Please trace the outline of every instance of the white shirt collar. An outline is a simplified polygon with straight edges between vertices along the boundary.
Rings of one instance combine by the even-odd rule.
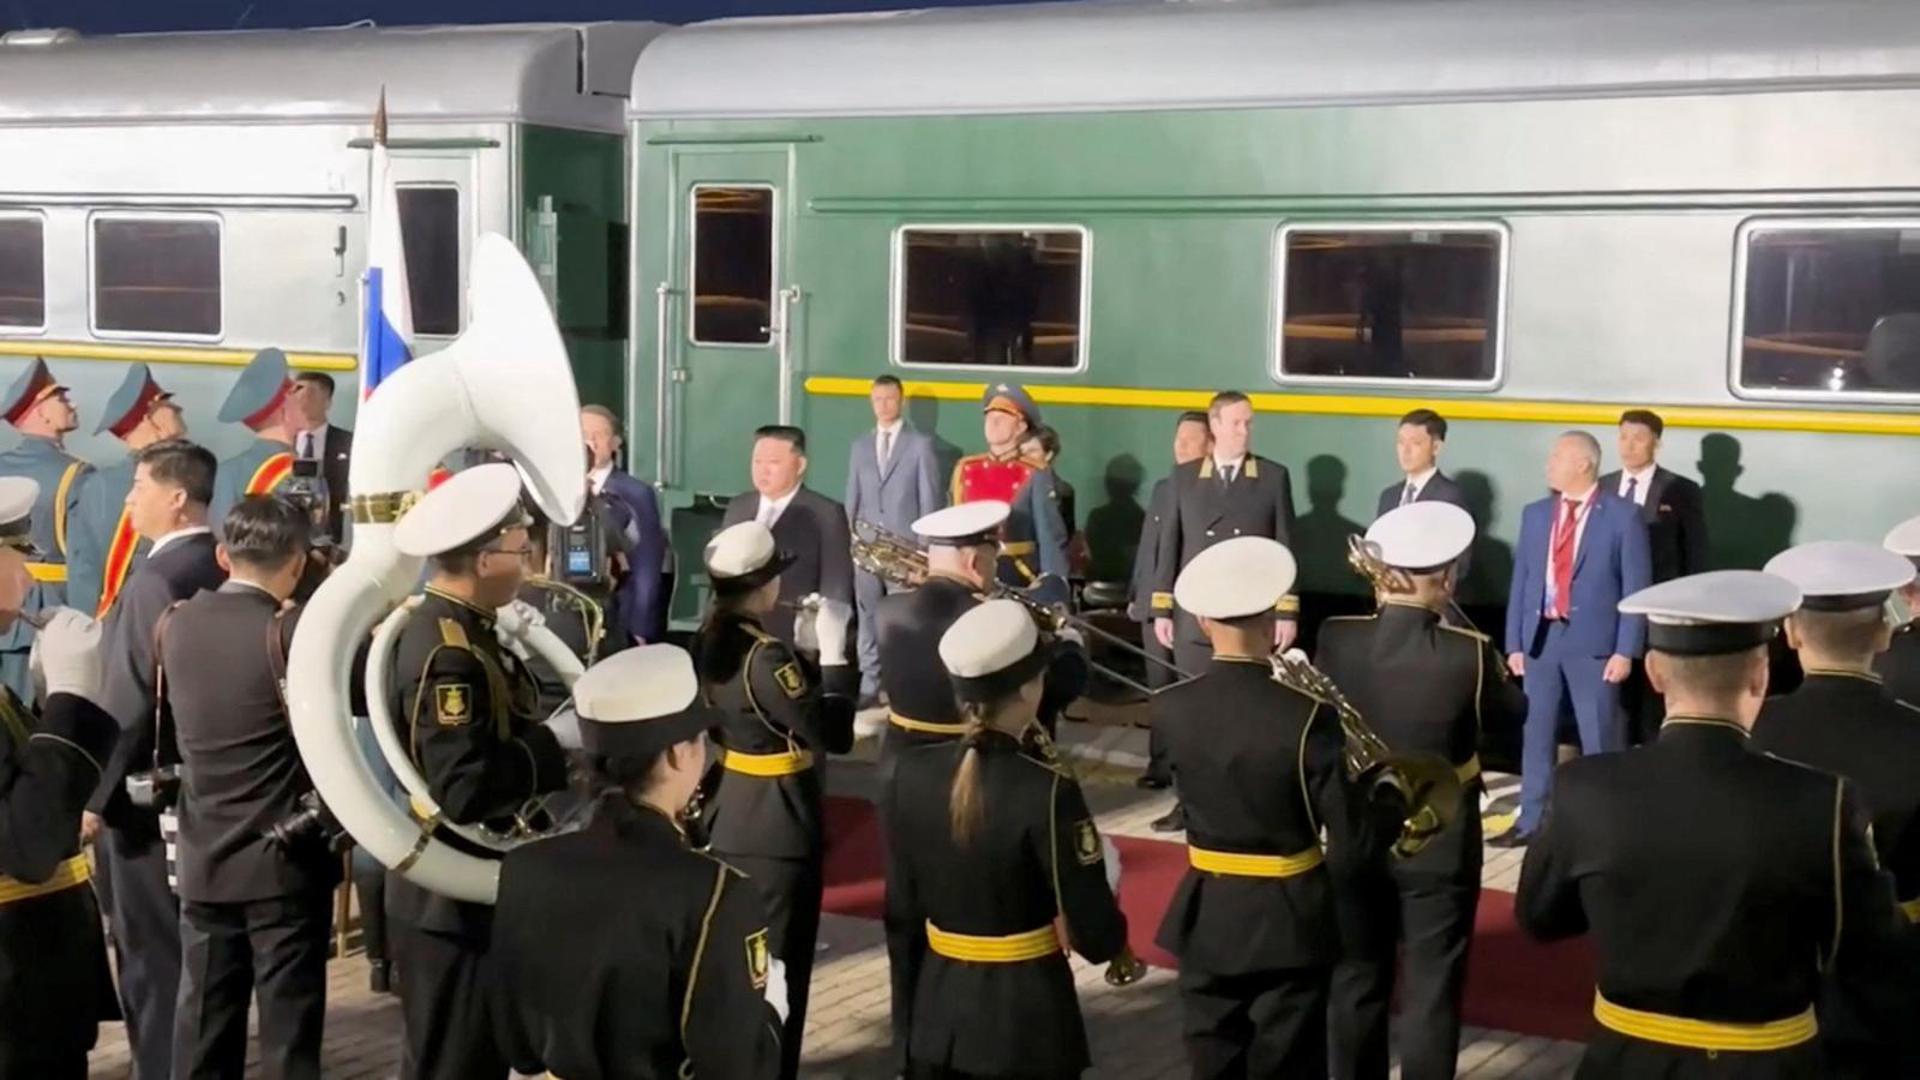
[[[596,494],[602,493],[613,469],[613,464],[611,461],[605,465],[590,470],[588,474],[591,489]]]
[[[802,485],[797,485],[784,495],[777,498],[770,498],[761,495],[761,512],[764,513],[768,507],[772,507],[776,515],[783,512],[790,504],[796,496]]]
[[[1436,464],[1419,473],[1405,476],[1405,484],[1411,484],[1416,492],[1422,491],[1439,469]]]
[[[904,424],[904,418],[898,418],[890,424],[876,426],[876,431],[885,433],[897,441],[897,437],[903,428]]]
[[[1640,487],[1644,489],[1658,467],[1657,462],[1653,462],[1638,470],[1623,469],[1623,485],[1626,478],[1632,478],[1640,481]]]
[[[1600,491],[1597,485],[1589,488],[1585,493],[1577,497],[1567,492],[1559,492],[1559,497],[1568,502],[1573,503],[1577,506],[1582,505],[1591,500]]]
[[[1231,460],[1225,460],[1215,457],[1213,461],[1216,473],[1230,468],[1234,469],[1237,474],[1246,461],[1247,455],[1245,453]]]
[[[148,554],[149,559],[158,554],[164,547],[177,540],[201,534],[210,534],[212,530],[209,525],[197,525],[175,530],[163,535],[155,541]]]

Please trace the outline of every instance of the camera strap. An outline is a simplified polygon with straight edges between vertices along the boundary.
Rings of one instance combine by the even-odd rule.
[[[286,684],[287,646],[283,632],[286,618],[290,609],[282,607],[275,612],[267,626],[267,654],[276,691],[284,714],[291,716],[285,693]]]
[[[177,609],[186,601],[177,601],[170,604],[158,617],[154,625],[152,647],[154,700],[155,704],[153,755],[152,767],[156,771],[163,767],[163,751],[168,730],[167,720],[171,712],[166,695],[163,654],[165,629]]]

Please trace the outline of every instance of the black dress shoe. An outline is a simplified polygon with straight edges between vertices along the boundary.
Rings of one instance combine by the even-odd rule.
[[[1486,841],[1487,846],[1502,849],[1509,849],[1526,847],[1531,841],[1532,837],[1522,833],[1515,827],[1498,836]]]
[[[1182,807],[1176,806],[1172,811],[1151,823],[1150,828],[1156,832],[1177,832],[1185,829],[1185,822],[1184,811]]]
[[[369,968],[369,988],[374,993],[392,993],[392,980],[391,965],[389,961],[382,960],[370,961]]]
[[[1152,774],[1143,774],[1135,780],[1135,787],[1147,790],[1161,790],[1170,786],[1170,780],[1164,777],[1156,776]]]

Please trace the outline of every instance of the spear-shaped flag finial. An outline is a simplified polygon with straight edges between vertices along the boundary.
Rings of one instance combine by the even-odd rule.
[[[388,117],[384,84],[381,89],[373,124],[374,140],[377,145],[386,146],[388,139]]]

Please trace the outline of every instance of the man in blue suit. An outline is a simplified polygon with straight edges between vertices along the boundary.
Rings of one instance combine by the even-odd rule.
[[[1568,707],[1572,711],[1585,755],[1625,749],[1624,727],[1616,711],[1619,687],[1644,649],[1645,617],[1620,615],[1619,600],[1650,585],[1651,569],[1647,529],[1637,506],[1601,489],[1598,482],[1600,443],[1587,432],[1570,431],[1558,437],[1547,464],[1547,479],[1555,494],[1525,507],[1507,609],[1505,649],[1512,674],[1523,678],[1528,704],[1524,733],[1521,811],[1515,828],[1490,842],[1506,848],[1526,843],[1537,830],[1551,793],[1557,732]]]
[[[851,448],[845,502],[850,523],[866,521],[902,536],[912,538],[912,522],[944,506],[932,440],[906,423],[902,415],[903,388],[899,379],[888,373],[874,379],[869,392],[876,428],[855,438]],[[885,590],[876,576],[856,568],[855,587],[858,616],[858,646],[862,681],[860,696],[863,707],[875,701],[879,685],[880,657],[876,631],[876,607]]]
[[[615,415],[604,406],[588,405],[581,412],[582,436],[593,457],[588,479],[594,493],[620,500],[631,516],[633,545],[623,553],[628,569],[618,588],[610,623],[622,639],[608,648],[609,652],[636,644],[657,643],[665,639],[666,591],[662,572],[668,545],[654,489],[617,467],[616,459],[623,442]]]

